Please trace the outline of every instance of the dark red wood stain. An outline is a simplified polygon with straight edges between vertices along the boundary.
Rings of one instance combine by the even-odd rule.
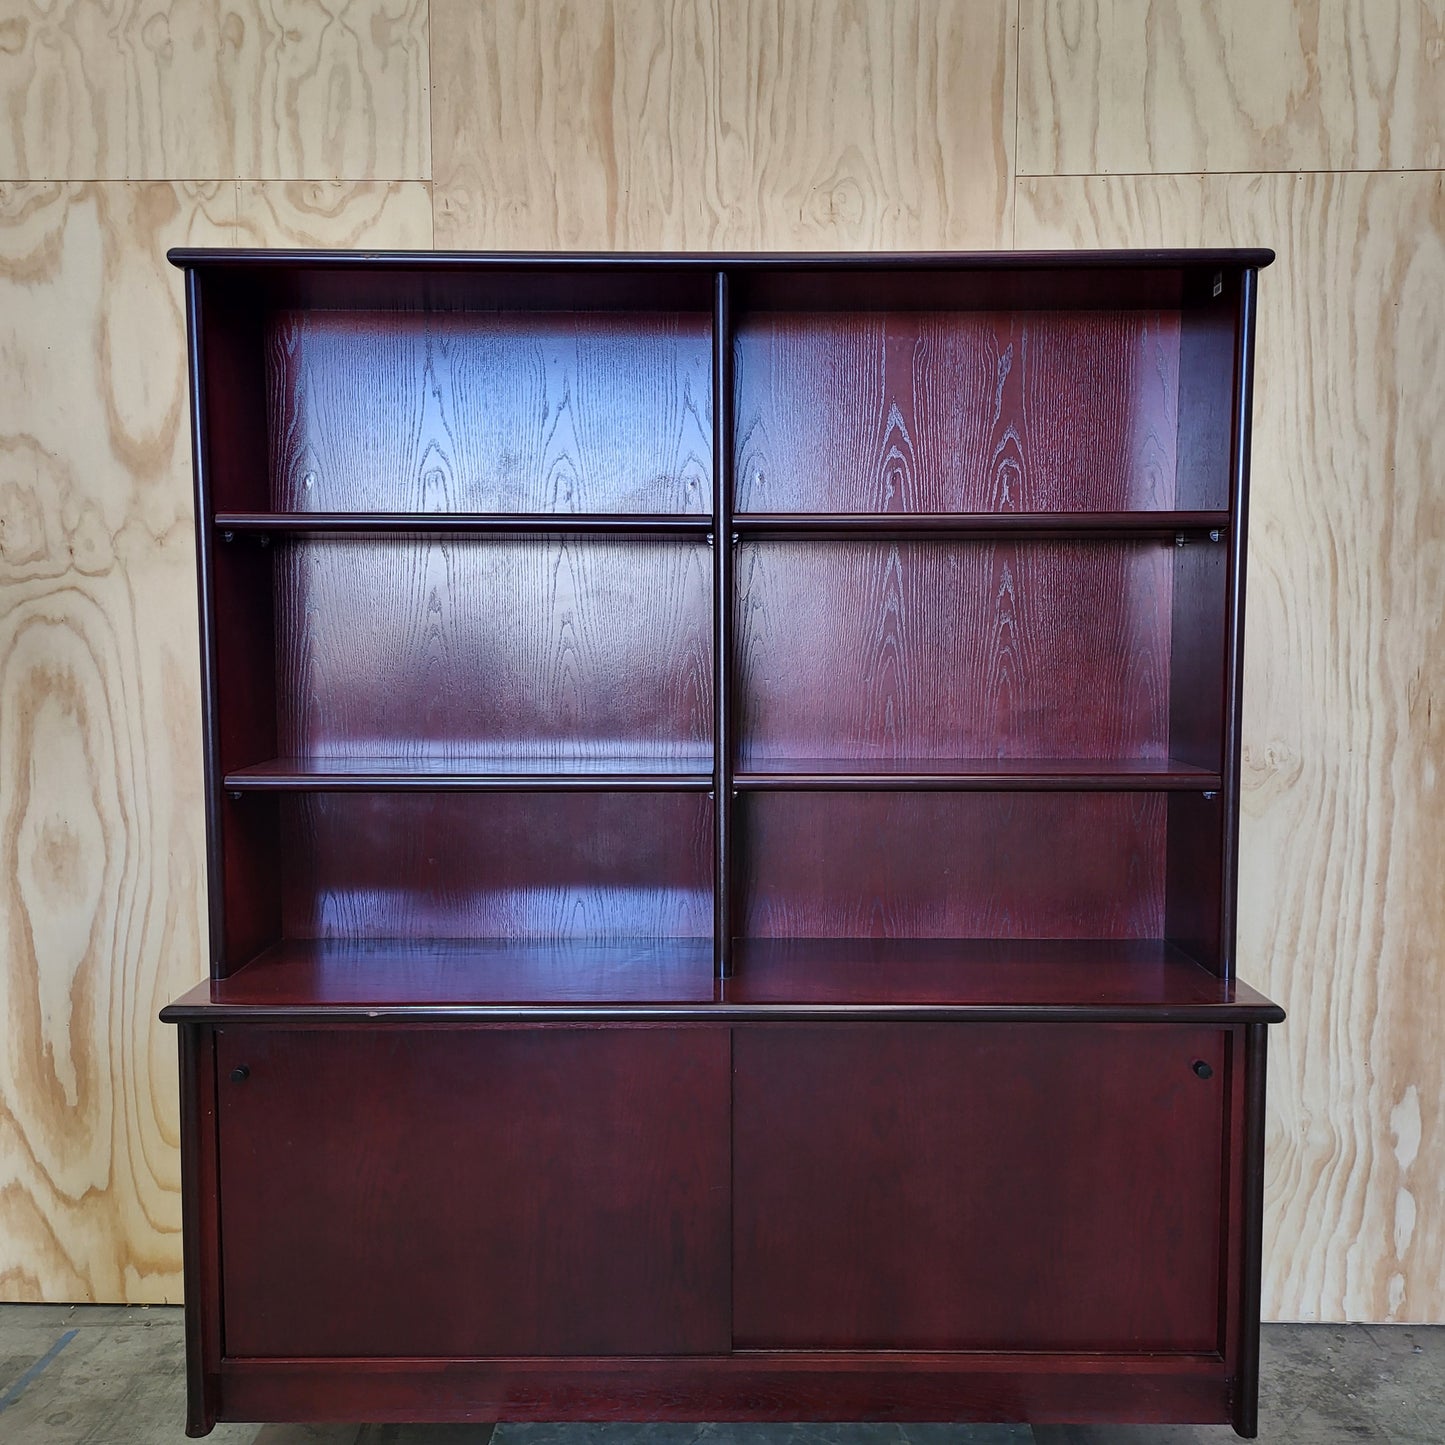
[[[542,941],[709,937],[711,922],[711,804],[705,796],[689,794],[491,794],[379,792],[287,795],[281,799],[284,931],[293,938],[487,938]]]
[[[734,1042],[734,1338],[739,1346],[764,1349],[1004,1349],[1117,1351],[1207,1351],[1218,1347],[1224,1093],[1222,1032],[1173,1027],[977,1025],[964,1032],[944,1025],[879,1025],[868,1028],[800,1027],[739,1030]],[[1193,1072],[1197,1060],[1214,1068],[1208,1081]]]
[[[211,977],[162,1012],[181,1027],[189,1432],[223,1421],[815,1420],[1256,1423],[1265,1027],[1283,1016],[1234,972],[1240,692],[1255,277],[1265,251],[867,256],[433,255],[186,251],[202,656]]]
[[[711,747],[712,667],[709,606],[710,560],[705,544],[581,539],[372,539],[351,537],[290,543],[278,549],[276,569],[279,752],[291,756],[532,757],[563,767],[568,759],[657,755],[709,760]]]
[[[707,513],[711,508],[711,319],[705,314],[280,311],[270,321],[268,357],[274,510],[367,510],[540,512],[609,511]]]
[[[1280,1011],[1244,983],[1226,981],[1176,946],[1160,939],[748,939],[735,944],[736,974],[720,981],[713,976],[711,939],[580,941],[445,939],[289,939],[280,941],[228,978],[199,986],[165,1010],[170,1020],[246,1020],[296,1024],[376,1021],[477,1022],[492,1020],[754,1021],[799,1018],[985,1021],[1278,1022]]]
[[[1142,793],[806,793],[751,794],[739,803],[746,872],[739,922],[743,935],[776,938],[1152,938],[1164,936],[1165,795]]]
[[[1177,312],[845,312],[825,313],[772,312],[739,318],[736,336],[736,485],[740,511],[979,512],[1164,508],[1174,507],[1180,328]]]
[[[223,1029],[219,1039],[222,1236],[227,1356],[371,1356],[710,1353],[728,1349],[728,1037],[724,1029],[475,1031],[389,1030],[307,1033]]]
[[[1165,758],[1169,737],[1172,548],[1156,543],[1039,542],[880,542],[860,541],[758,542],[741,548],[737,604],[737,664],[742,703],[740,755],[744,762],[781,757],[942,758]]]

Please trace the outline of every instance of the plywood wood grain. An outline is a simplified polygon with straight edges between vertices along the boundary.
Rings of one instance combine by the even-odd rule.
[[[1445,166],[1445,0],[1119,0],[1020,0],[1018,166],[1020,174],[1152,173],[1419,168]]]
[[[765,247],[823,249],[991,246],[1006,243],[1014,94],[1013,4],[1008,0],[903,0],[885,6],[857,0],[502,0],[481,7],[464,0],[433,0],[436,238],[446,247],[684,249]]]
[[[722,131],[717,144],[732,228],[727,244],[778,249],[961,249],[1007,245],[1015,82],[1014,5],[1007,0],[898,0],[887,5],[864,0],[722,0]]]
[[[433,0],[432,23],[434,64],[432,99],[437,244],[448,247],[495,249],[560,248],[704,248],[724,224],[721,179],[715,148],[718,125],[718,0],[490,0]]]
[[[1445,763],[1445,445],[1438,418],[1445,352],[1445,176],[1417,175],[1020,180],[1018,198],[1019,245],[1273,244],[1281,259],[1262,275],[1246,677],[1240,971],[1286,1005],[1291,1018],[1272,1038],[1265,1312],[1274,1318],[1437,1321],[1445,1317],[1445,997],[1440,987],[1445,916],[1445,832],[1440,825]]]
[[[156,1022],[157,1009],[204,973],[203,813],[182,279],[163,259],[169,244],[233,244],[238,236],[238,186],[230,184],[0,185],[0,351],[7,385],[0,387],[0,1015],[7,1031],[0,1052],[0,1299],[178,1301],[181,1286],[174,1033]],[[348,243],[415,242],[420,207],[386,187],[356,186],[308,205],[267,190],[246,192],[246,234],[263,243],[335,235]]]
[[[431,186],[424,182],[291,181],[243,181],[237,184],[236,244],[242,246],[349,247],[383,246],[399,249],[430,249],[432,242]]]
[[[0,1009],[9,1035],[0,1055],[0,1296],[9,1299],[179,1299],[175,1043],[153,1025],[155,1009],[202,966],[203,860],[194,580],[191,550],[183,306],[162,255],[166,244],[225,241],[233,229],[232,186],[7,187],[0,210],[0,311],[7,385],[0,389],[0,892]]]
[[[222,6],[199,0],[142,0],[122,7],[88,0],[12,0],[0,15],[0,176],[16,179],[349,178],[423,179],[429,176],[427,0],[347,0],[330,5],[308,0],[277,7],[262,0],[229,0]]]

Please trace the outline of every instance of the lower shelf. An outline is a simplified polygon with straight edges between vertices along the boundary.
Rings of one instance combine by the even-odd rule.
[[[488,1016],[707,1019],[857,1015],[861,1016],[1090,1018],[1101,1021],[1187,1018],[1221,1022],[1275,1022],[1284,1015],[1246,984],[1224,982],[1165,940],[740,940],[734,945],[732,977],[717,980],[707,938],[605,944],[546,944],[453,940],[426,942],[288,940],[278,943],[225,979],[201,984],[162,1013],[171,1022],[225,1015],[289,1020],[354,1014],[469,1019]]]

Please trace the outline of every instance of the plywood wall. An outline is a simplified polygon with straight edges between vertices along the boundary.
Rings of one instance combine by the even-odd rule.
[[[1274,1039],[1265,1307],[1274,1318],[1445,1321],[1445,809],[1445,0],[452,0],[297,0],[284,11],[250,0],[220,6],[16,0],[0,8],[0,1077],[0,1299],[162,1301],[180,1296],[174,1043],[154,1012],[202,971],[203,898],[195,618],[180,288],[162,253],[171,244],[619,248],[924,248],[1270,244],[1281,257],[1263,279],[1247,689],[1242,951],[1247,973],[1291,1010]]]

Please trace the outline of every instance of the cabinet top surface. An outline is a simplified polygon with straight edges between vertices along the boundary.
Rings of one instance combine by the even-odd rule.
[[[1262,268],[1272,263],[1276,254],[1269,248],[951,252],[718,252],[505,252],[329,250],[179,247],[167,252],[171,263],[182,268],[241,267],[299,267],[329,269],[463,270],[521,266],[530,269],[588,268],[626,270],[664,267],[703,270],[723,268],[742,271],[787,269],[1008,271],[1087,268],[1140,269],[1213,267]]]

